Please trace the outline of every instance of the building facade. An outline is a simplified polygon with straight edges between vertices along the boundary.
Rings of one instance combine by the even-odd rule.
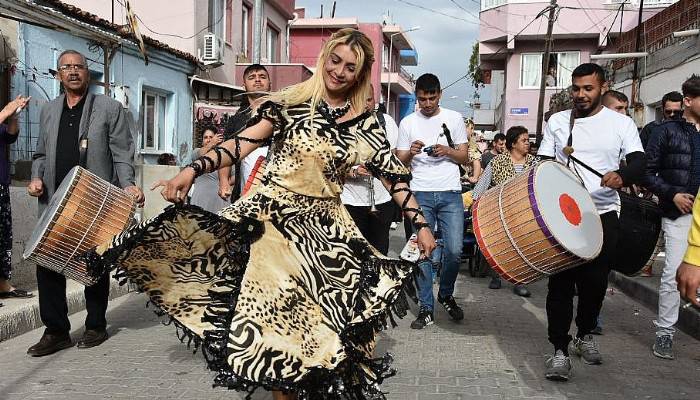
[[[635,51],[636,41],[639,29],[642,46],[641,51],[649,53],[646,57],[639,60],[638,104],[633,108],[633,117],[640,126],[655,120],[661,120],[663,115],[661,101],[662,96],[671,91],[681,91],[681,85],[691,74],[700,74],[700,36],[698,32],[700,25],[700,0],[680,0],[642,23],[641,27],[636,27],[622,34],[609,48],[610,53],[623,53]],[[608,69],[612,71],[611,78],[614,88],[623,92],[632,98],[633,72],[633,59],[611,61],[607,63]],[[687,31],[687,36],[674,37],[674,32]]]
[[[493,125],[503,132],[510,126],[523,125],[532,133],[536,133],[540,82],[543,63],[544,41],[547,30],[547,14],[548,1],[508,0],[481,0],[479,36],[480,67],[488,76],[497,71],[503,73],[503,87],[492,89],[503,94],[494,98],[493,111]],[[546,111],[551,95],[567,88],[571,83],[571,72],[577,65],[590,61],[591,54],[597,54],[607,47],[610,41],[637,24],[639,5],[638,1],[627,2],[602,0],[592,0],[582,4],[576,0],[559,0],[552,36],[553,44],[549,60],[544,60],[548,67],[544,106]],[[642,16],[643,20],[648,19],[675,1],[645,0]]]
[[[401,27],[397,25],[386,25],[379,23],[362,23],[356,18],[306,18],[304,9],[298,9],[297,14],[299,18],[291,24],[291,34],[290,57],[292,63],[302,63],[314,71],[321,48],[330,35],[340,29],[347,28],[357,29],[366,34],[371,40],[374,46],[375,62],[372,67],[372,84],[375,91],[374,95],[378,102],[385,103],[389,98],[389,106],[387,111],[398,121],[404,116],[413,111],[413,76],[402,67],[417,65],[417,52],[407,33],[403,32]]]

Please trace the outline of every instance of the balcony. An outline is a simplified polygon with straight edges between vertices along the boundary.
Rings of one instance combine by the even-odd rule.
[[[381,74],[381,81],[382,85],[388,85],[391,80],[391,87],[393,93],[402,94],[413,94],[413,76],[402,68],[400,68],[399,71],[395,71],[390,73],[387,71],[383,71]]]

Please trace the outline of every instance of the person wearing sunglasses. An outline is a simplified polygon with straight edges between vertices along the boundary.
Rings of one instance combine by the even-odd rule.
[[[683,95],[675,90],[671,92],[667,93],[663,96],[661,101],[663,116],[662,121],[653,121],[643,127],[640,133],[640,138],[645,149],[646,149],[653,128],[666,121],[682,118],[683,112]]]

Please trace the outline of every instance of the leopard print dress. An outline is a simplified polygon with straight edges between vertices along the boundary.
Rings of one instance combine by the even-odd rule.
[[[264,118],[272,122],[274,128],[267,165],[260,185],[217,216],[192,206],[171,206],[160,215],[125,232],[91,255],[97,270],[117,267],[117,275],[136,283],[162,312],[170,316],[185,338],[201,346],[210,368],[217,372],[214,384],[251,392],[257,388],[295,391],[300,399],[349,399],[384,398],[377,384],[395,372],[389,367],[391,356],[373,357],[375,336],[386,324],[405,283],[409,282],[413,264],[385,258],[364,239],[339,198],[347,171],[359,162],[366,162],[372,172],[394,181],[408,181],[411,175],[392,153],[388,141],[374,114],[367,113],[338,125],[319,108],[312,121],[309,103],[284,108],[269,102],[261,106],[249,126]]]

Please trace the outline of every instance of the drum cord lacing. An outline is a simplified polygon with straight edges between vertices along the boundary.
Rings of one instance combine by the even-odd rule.
[[[550,276],[552,274],[549,272],[541,269],[537,267],[522,253],[514,239],[506,222],[502,207],[503,199],[502,195],[505,185],[501,183],[499,190],[498,200],[499,206],[499,215],[503,228],[513,247],[525,263],[530,267],[536,271],[546,276]]]
[[[78,251],[90,231],[105,205],[112,189],[111,185],[107,186],[107,191],[104,195],[101,204],[99,208],[95,214],[92,221],[87,228],[81,238],[78,244],[73,252],[64,265],[63,269],[65,269]]]

